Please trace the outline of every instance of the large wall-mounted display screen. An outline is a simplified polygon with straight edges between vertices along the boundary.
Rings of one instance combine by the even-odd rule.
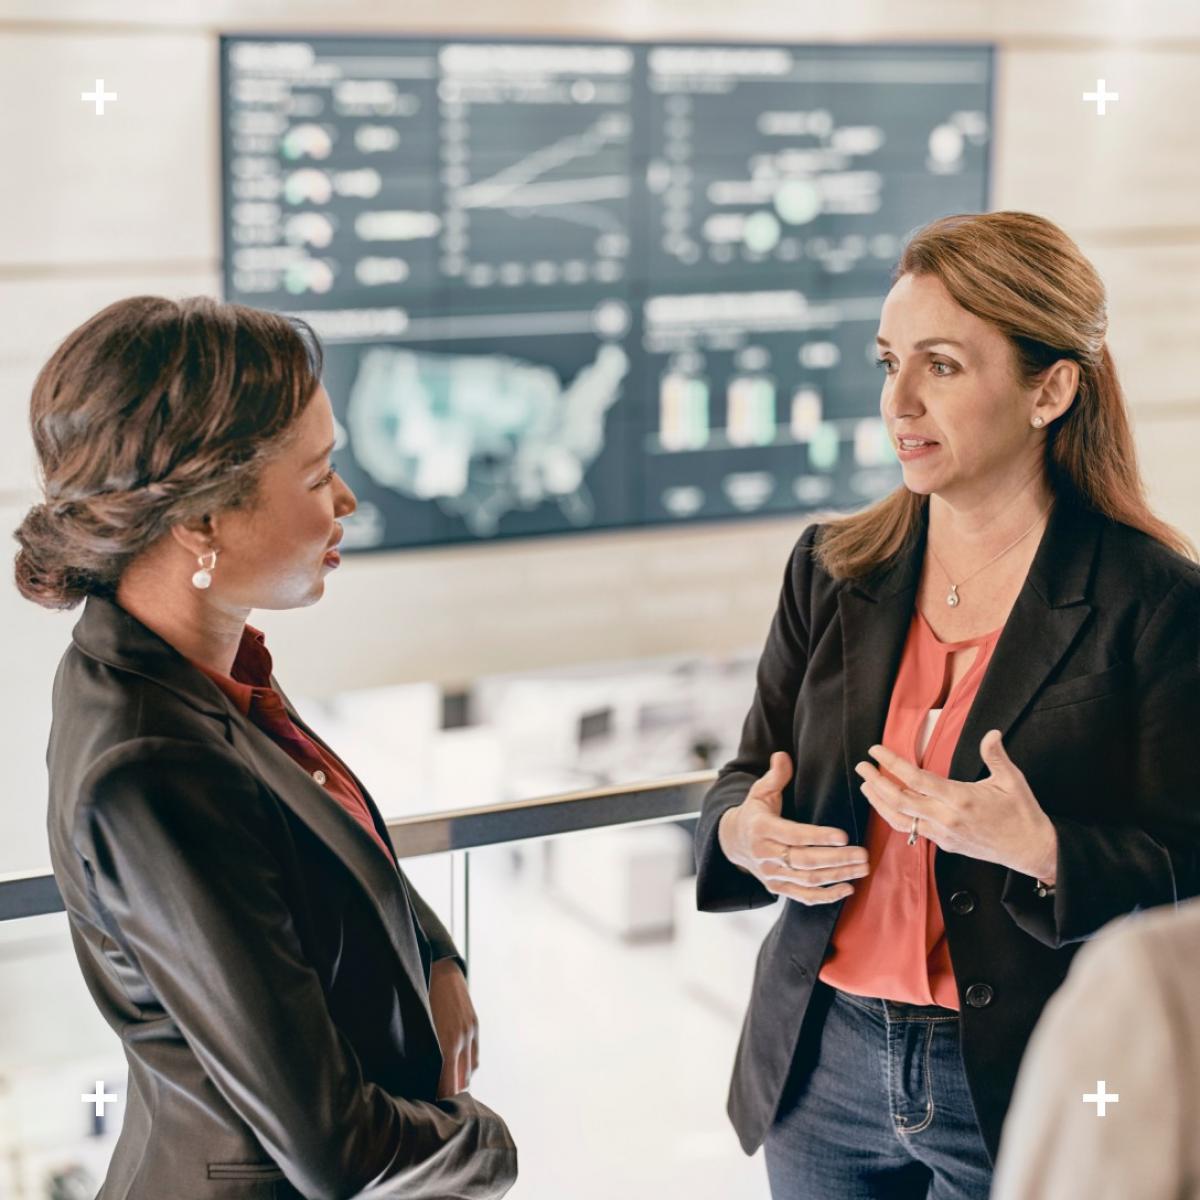
[[[359,497],[359,512],[346,523],[346,547],[389,548],[864,505],[895,487],[901,476],[878,415],[880,384],[873,343],[882,299],[906,234],[941,214],[987,210],[993,52],[987,45],[846,46],[241,36],[221,39],[225,298],[302,315],[327,346],[325,382],[338,420],[337,466]]]

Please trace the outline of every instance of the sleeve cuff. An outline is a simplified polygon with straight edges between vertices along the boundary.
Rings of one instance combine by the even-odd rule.
[[[766,906],[775,902],[777,897],[766,890],[754,876],[738,868],[725,855],[720,846],[718,835],[720,820],[729,809],[736,806],[741,800],[731,800],[705,815],[705,823],[697,832],[697,906],[699,910],[715,912],[736,911]]]

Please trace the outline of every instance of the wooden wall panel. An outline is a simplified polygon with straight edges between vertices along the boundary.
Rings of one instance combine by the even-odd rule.
[[[1147,495],[1152,508],[1161,516],[1181,529],[1200,548],[1200,490],[1196,486],[1198,454],[1200,450],[1200,409],[1177,417],[1135,418],[1134,429],[1140,468],[1147,487]]]
[[[8,164],[28,164],[19,186],[7,179],[0,205],[0,267],[44,268],[52,264],[123,266],[127,263],[177,261],[214,263],[219,255],[217,57],[215,41],[201,34],[106,33],[98,35],[0,30],[0,77],[6,101],[0,105],[0,140]],[[97,77],[119,98],[100,116],[79,95],[92,91]]]
[[[1200,225],[1196,197],[1200,192],[1200,110],[1194,100],[1194,83],[1200,55],[1195,51],[1129,49],[1039,50],[1021,48],[999,55],[998,109],[993,208],[1025,208],[1043,214],[1081,238],[1156,233],[1168,241]],[[1080,97],[1102,77],[1121,99],[1110,104],[1102,117]]]
[[[483,673],[503,673],[571,663],[614,661],[690,652],[732,653],[762,643],[790,549],[810,518],[790,517],[748,524],[587,534],[573,539],[547,538],[465,549],[452,548],[350,558],[329,578],[322,602],[306,609],[258,614],[257,619],[290,664],[299,689],[314,695],[343,688],[428,679],[457,684]],[[326,646],[333,652],[315,656],[305,647]],[[357,637],[356,630],[372,630],[371,638]]]
[[[438,0],[341,0],[336,4],[321,0],[0,0],[0,20],[42,25],[83,23],[103,27],[191,28],[205,30],[336,30],[554,34],[626,37],[711,37],[749,40],[779,37],[878,40],[996,38],[1014,42],[1060,38],[1092,43],[1200,39],[1200,8],[1191,0],[1054,0],[904,0],[858,0],[833,5],[821,0],[743,0],[733,10],[727,0],[613,0],[600,7],[591,0],[517,0],[501,5],[492,0],[461,0],[450,6]]]
[[[1102,276],[1108,292],[1109,322],[1108,341],[1131,409],[1142,417],[1188,413],[1198,422],[1194,442],[1200,444],[1200,373],[1195,368],[1195,357],[1200,331],[1200,228],[1193,241],[1161,245],[1092,245],[1087,238],[1077,239]]]

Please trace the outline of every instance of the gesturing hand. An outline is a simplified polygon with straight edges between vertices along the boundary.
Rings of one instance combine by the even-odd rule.
[[[919,818],[918,832],[946,851],[993,862],[1052,884],[1056,872],[1057,838],[1056,829],[1035,798],[1022,772],[1006,754],[999,730],[989,730],[980,742],[980,754],[991,775],[974,783],[949,780],[919,768],[885,746],[874,745],[867,751],[880,767],[863,760],[854,768],[864,781],[861,788],[871,805],[892,828],[908,834],[914,816]]]
[[[436,1032],[443,1056],[443,1065],[437,1092],[437,1099],[447,1098],[467,1089],[472,1072],[479,1067],[478,1021],[462,970],[452,958],[434,961],[431,968],[429,998]]]
[[[782,790],[792,777],[792,763],[786,752],[773,753],[768,771],[753,784],[744,801],[724,812],[718,826],[718,840],[727,859],[759,880],[768,891],[809,905],[833,903],[850,895],[854,887],[846,881],[868,874],[867,853],[863,847],[849,846],[847,834],[840,828],[798,822],[782,818]]]

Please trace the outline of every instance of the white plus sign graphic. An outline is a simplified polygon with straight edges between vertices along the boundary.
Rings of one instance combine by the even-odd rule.
[[[81,1101],[94,1103],[95,1109],[95,1114],[100,1117],[104,1117],[104,1104],[109,1103],[117,1103],[118,1097],[114,1094],[105,1093],[103,1081],[97,1081],[95,1094],[81,1094]]]
[[[1106,1116],[1105,1107],[1108,1102],[1119,1102],[1119,1095],[1106,1093],[1106,1084],[1104,1080],[1098,1080],[1096,1094],[1083,1094],[1082,1099],[1086,1102],[1097,1103],[1097,1116],[1102,1117]]]
[[[104,115],[104,105],[106,101],[117,101],[117,93],[105,93],[104,88],[104,82],[101,78],[95,81],[95,91],[91,93],[81,93],[81,100],[95,102],[96,115],[100,116]]]
[[[1082,100],[1087,101],[1094,101],[1097,105],[1097,115],[1104,116],[1106,111],[1105,106],[1106,102],[1119,100],[1119,96],[1116,92],[1110,93],[1106,92],[1106,81],[1102,78],[1097,80],[1097,88],[1095,92],[1082,94]]]

